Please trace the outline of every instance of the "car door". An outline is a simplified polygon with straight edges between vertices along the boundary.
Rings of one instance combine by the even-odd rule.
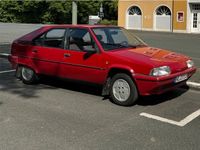
[[[104,60],[101,53],[100,52],[89,31],[87,28],[68,28],[68,33],[66,37],[67,41],[67,44],[62,61],[62,67],[61,76],[67,78],[79,80],[92,82],[97,83],[102,83],[105,79],[105,67],[103,66],[103,62]]]
[[[60,66],[61,59],[63,58],[64,50],[64,45],[66,29],[64,28],[55,28],[57,29],[52,29],[40,36],[33,41],[34,45],[32,48],[32,62],[35,67],[38,71],[39,73],[49,75],[55,76],[59,76]]]

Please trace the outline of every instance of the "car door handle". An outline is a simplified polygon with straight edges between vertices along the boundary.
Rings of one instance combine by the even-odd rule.
[[[37,53],[39,51],[37,49],[33,49],[32,51],[33,53]]]
[[[70,53],[66,53],[65,52],[64,57],[70,57],[72,55]]]

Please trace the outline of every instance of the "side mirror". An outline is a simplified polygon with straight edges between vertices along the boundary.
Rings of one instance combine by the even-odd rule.
[[[83,51],[88,53],[92,54],[96,53],[98,48],[97,47],[95,43],[95,42],[92,41],[92,42],[84,46],[83,47]]]
[[[94,48],[90,46],[84,46],[83,49],[84,52],[91,53],[92,54],[97,52],[98,51]]]
[[[84,58],[85,60],[89,58],[94,54],[98,52],[97,51],[94,47],[93,49],[91,46],[87,48],[84,48],[83,52],[87,52],[84,54]]]

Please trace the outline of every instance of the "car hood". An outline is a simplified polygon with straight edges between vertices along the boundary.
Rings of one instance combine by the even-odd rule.
[[[190,58],[186,56],[185,55],[162,49],[150,47],[142,47],[140,48],[131,48],[133,49],[115,51],[114,53],[120,57],[126,58],[125,59],[133,62],[135,61],[139,61],[139,62],[148,64],[154,67],[166,66],[170,66],[170,67],[172,70],[172,72],[176,72],[181,71],[187,69],[187,66],[186,61]]]
[[[137,48],[128,50],[128,52],[126,53],[132,54],[130,53],[134,54],[135,53],[140,54],[144,56],[149,58],[150,60],[154,61],[154,63],[162,61],[163,62],[177,62],[184,61],[188,59],[188,57],[182,54],[177,53],[162,49],[150,47],[144,47],[142,48]]]

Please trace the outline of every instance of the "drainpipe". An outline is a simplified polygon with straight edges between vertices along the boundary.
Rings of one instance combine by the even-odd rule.
[[[176,0],[172,0],[172,32],[174,32],[174,16],[175,18],[174,14],[175,16],[174,11],[174,1]]]

